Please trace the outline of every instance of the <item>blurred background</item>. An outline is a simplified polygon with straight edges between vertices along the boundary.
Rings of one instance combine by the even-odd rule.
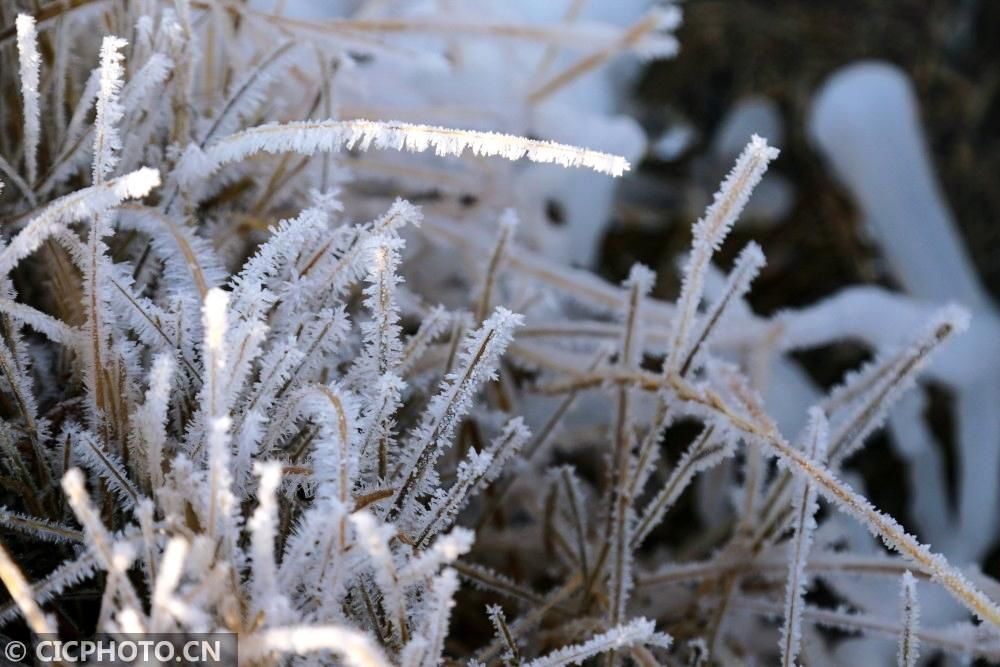
[[[633,262],[641,261],[658,271],[658,296],[673,298],[678,292],[676,260],[689,246],[691,223],[698,218],[750,132],[759,132],[781,148],[782,154],[718,259],[726,269],[738,251],[751,238],[762,245],[768,262],[748,298],[759,315],[816,302],[847,286],[875,285],[903,289],[865,224],[864,212],[810,135],[809,124],[818,89],[843,67],[867,59],[891,63],[910,79],[932,166],[963,245],[983,287],[994,300],[1000,293],[1000,190],[997,186],[1000,158],[1000,3],[971,0],[695,0],[683,3],[684,21],[676,33],[682,48],[675,59],[654,62],[644,69],[628,106],[650,134],[650,146],[638,172],[624,181],[599,253],[599,271],[610,280],[622,280]],[[849,466],[865,476],[869,498],[907,525],[914,526],[903,464],[883,435]],[[863,345],[841,342],[795,355],[812,378],[821,387],[831,387],[871,354]],[[932,432],[943,446],[950,496],[956,496],[954,396],[948,387],[930,382],[926,415]],[[994,546],[984,564],[988,573],[1000,576],[1000,558]]]
[[[861,283],[893,284],[891,276],[880,267],[877,249],[867,242],[851,197],[828,170],[805,130],[816,89],[841,67],[862,59],[886,60],[902,69],[912,79],[934,166],[974,264],[991,295],[1000,296],[1000,190],[997,186],[1000,158],[1000,3],[971,0],[814,0],[695,0],[683,3],[684,21],[676,33],[682,48],[675,59],[653,62],[641,76],[632,104],[653,138],[639,181],[625,186],[614,226],[604,238],[601,270],[611,279],[623,278],[634,260],[665,269],[688,244],[691,227],[732,162],[717,149],[719,141],[740,144],[746,137],[719,137],[739,108],[762,103],[770,108],[766,114],[752,108],[743,122],[746,132],[768,133],[756,120],[777,121],[782,136],[769,138],[783,150],[773,169],[789,184],[781,204],[762,219],[744,220],[737,232],[762,244],[769,264],[749,297],[758,311],[769,314],[779,307],[805,305],[832,293],[837,287]],[[663,271],[659,287],[666,295],[677,292],[667,278],[676,271]],[[672,153],[663,154],[655,144],[657,134],[668,139]],[[731,243],[722,252],[739,250],[741,243]]]

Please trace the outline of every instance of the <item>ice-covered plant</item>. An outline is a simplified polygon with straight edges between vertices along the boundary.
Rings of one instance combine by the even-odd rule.
[[[0,70],[21,99],[5,100],[2,154],[4,243],[0,251],[0,435],[5,536],[0,575],[11,595],[0,620],[24,619],[32,632],[236,632],[242,661],[427,666],[449,661],[546,667],[584,663],[741,663],[757,658],[822,663],[851,641],[821,636],[820,627],[865,635],[867,656],[893,655],[907,665],[932,652],[1000,658],[997,583],[930,550],[840,478],[844,462],[859,450],[931,357],[968,319],[960,307],[943,307],[813,406],[801,435],[785,436],[761,399],[767,368],[805,315],[756,318],[742,301],[765,258],[751,243],[724,277],[711,261],[778,150],[754,136],[698,224],[676,304],[650,297],[656,274],[637,265],[620,288],[525,247],[540,223],[518,197],[519,169],[527,163],[591,170],[611,178],[629,169],[623,157],[540,138],[532,116],[558,91],[620,53],[670,54],[675,9],[656,8],[627,27],[575,20],[583,3],[572,2],[563,23],[545,24],[428,12],[424,5],[389,16],[377,1],[337,18],[300,21],[238,3],[58,4],[16,19],[3,48],[16,51],[19,66]],[[402,104],[420,97],[420,78],[484,59],[483,42],[536,57],[533,85],[512,85],[494,108],[452,110],[438,98],[421,119],[373,120],[351,112],[357,85],[388,86]],[[65,613],[65,598],[75,589],[97,609],[96,621]],[[966,610],[959,625],[935,627],[932,606],[949,607],[949,597]],[[820,605],[809,593],[820,578],[838,605]],[[854,527],[864,526],[898,556],[878,552]],[[98,24],[128,38],[89,39]],[[373,106],[364,116],[390,118],[392,106]],[[858,523],[819,510],[818,499]],[[921,592],[918,620],[916,579],[935,583]],[[663,522],[679,514],[697,530]],[[474,123],[445,124],[450,111]],[[51,542],[41,563],[27,557]],[[698,494],[697,514],[680,502]]]
[[[911,414],[920,411],[925,398],[915,391],[890,423],[897,451],[908,463],[918,527],[947,553],[968,558],[979,558],[995,544],[998,527],[997,485],[993,483],[1000,466],[1000,420],[990,406],[998,391],[998,372],[993,364],[1000,328],[996,309],[979,279],[934,175],[919,119],[915,93],[905,74],[893,66],[877,62],[861,62],[834,73],[818,92],[810,121],[810,131],[836,171],[852,189],[875,240],[880,244],[893,275],[911,298],[896,305],[897,300],[883,297],[878,300],[888,322],[904,320],[905,315],[883,309],[906,310],[916,301],[930,304],[959,299],[973,314],[971,329],[931,368],[935,380],[945,383],[955,394],[957,498],[953,508],[945,495],[944,469],[935,440]],[[843,303],[872,301],[877,289],[848,289],[838,297]],[[828,327],[829,335],[843,335],[843,331]]]

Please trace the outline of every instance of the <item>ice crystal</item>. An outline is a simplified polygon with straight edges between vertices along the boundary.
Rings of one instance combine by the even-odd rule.
[[[788,438],[765,396],[770,368],[787,369],[780,353],[819,341],[846,309],[838,300],[761,319],[743,300],[765,260],[760,247],[749,243],[725,276],[711,262],[778,150],[755,135],[698,223],[676,304],[655,299],[656,273],[638,264],[620,286],[555,261],[553,247],[573,240],[545,224],[540,213],[564,186],[559,166],[589,169],[588,179],[624,175],[629,159],[587,145],[615,120],[574,106],[575,86],[615,58],[671,56],[680,12],[668,5],[615,24],[573,2],[560,21],[511,21],[502,3],[455,4],[449,17],[422,2],[390,15],[391,3],[364,3],[333,18],[304,20],[242,3],[57,3],[15,20],[17,64],[0,71],[18,111],[0,139],[2,246],[0,250],[0,526],[0,577],[12,597],[0,617],[15,632],[235,632],[244,663],[436,666],[456,662],[554,667],[598,659],[610,666],[749,661],[831,663],[836,649],[814,639],[818,625],[898,641],[900,665],[916,664],[917,649],[1000,658],[998,584],[930,549],[843,480],[844,468],[966,322],[964,310],[892,301],[909,319],[874,335],[875,358],[813,407],[802,436]],[[679,512],[696,512],[701,534],[664,524]],[[818,578],[841,607],[816,607],[809,592]],[[96,617],[72,616],[69,596],[93,601]],[[848,517],[900,555],[877,554]],[[923,607],[918,624],[915,577],[931,580]],[[903,612],[883,602],[902,578]],[[879,599],[858,588],[853,574],[869,578]]]

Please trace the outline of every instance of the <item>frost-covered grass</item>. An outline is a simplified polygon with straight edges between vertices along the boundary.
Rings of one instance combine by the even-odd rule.
[[[757,318],[743,301],[765,258],[751,242],[725,276],[711,263],[778,150],[754,135],[697,225],[676,304],[651,298],[656,273],[637,265],[621,287],[557,261],[560,236],[540,215],[553,199],[573,194],[566,172],[611,179],[629,169],[626,156],[576,146],[619,121],[598,106],[572,106],[576,87],[614,58],[672,55],[676,10],[656,8],[624,26],[579,16],[584,3],[570,2],[562,22],[534,22],[480,12],[436,13],[430,3],[389,15],[374,1],[336,19],[291,19],[243,4],[180,2],[85,3],[17,17],[0,78],[21,96],[5,99],[0,151],[4,245],[0,250],[0,481],[2,488],[0,574],[10,594],[0,621],[25,621],[32,632],[239,632],[241,661],[426,666],[452,662],[550,667],[584,662],[659,664],[831,663],[846,656],[915,665],[918,651],[1000,659],[998,583],[924,545],[842,479],[843,469],[944,344],[968,325],[962,307],[912,305],[913,325],[802,415],[802,433],[784,433],[763,398],[784,351],[821,336],[822,309]],[[96,618],[68,618],[63,601],[75,591],[99,610]],[[60,564],[45,573],[22,561],[43,542]],[[809,593],[820,578],[838,604],[822,606]],[[677,511],[691,524],[681,531],[663,529]],[[462,87],[476,77],[491,77],[497,89]]]

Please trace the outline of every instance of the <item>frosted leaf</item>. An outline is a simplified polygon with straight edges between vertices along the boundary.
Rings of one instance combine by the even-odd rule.
[[[400,582],[395,557],[389,543],[396,533],[393,525],[381,523],[368,512],[359,512],[352,515],[351,520],[357,534],[357,541],[370,557],[375,580],[381,591],[389,619],[399,637],[405,636],[409,622],[403,588]]]
[[[487,607],[487,613],[494,628],[494,632],[496,637],[503,642],[507,649],[503,656],[504,664],[519,664],[521,660],[517,645],[511,634],[502,608],[498,605],[491,605]]]
[[[281,221],[273,230],[270,237],[244,265],[241,271],[233,280],[233,310],[235,315],[248,320],[257,319],[275,297],[272,289],[268,289],[277,278],[285,276],[300,255],[312,249],[327,231],[327,216],[323,211],[316,209],[305,209],[295,219]]]
[[[35,182],[37,175],[37,155],[40,138],[40,126],[39,85],[41,58],[38,50],[35,18],[27,14],[18,14],[16,19],[17,47],[20,70],[21,93],[23,104],[24,130],[24,153],[27,182],[30,184]]]
[[[432,308],[423,319],[420,326],[416,332],[406,340],[399,367],[399,372],[404,374],[412,368],[427,350],[432,341],[443,333],[449,323],[450,318],[447,310],[439,305]]]
[[[277,586],[277,572],[274,549],[277,532],[278,515],[277,494],[281,479],[281,466],[274,461],[257,465],[256,470],[260,478],[258,493],[259,505],[247,525],[251,533],[253,588],[254,604],[258,610],[264,613],[269,625],[279,625],[289,619],[290,611],[287,599]]]
[[[96,557],[92,551],[85,551],[78,557],[65,561],[46,577],[34,584],[32,588],[32,593],[36,602],[43,603],[53,598],[62,592],[88,579],[96,573],[100,567]],[[16,618],[20,614],[17,603],[9,603],[0,609],[0,623],[7,624]]]
[[[72,441],[72,450],[78,462],[104,481],[124,509],[134,510],[140,502],[142,495],[131,480],[121,460],[114,454],[104,450],[102,444],[89,432],[70,427],[65,435]]]
[[[29,516],[0,507],[0,525],[9,530],[18,531],[40,540],[52,542],[77,542],[82,541],[83,537],[79,531],[73,528],[38,518]]]
[[[534,162],[554,163],[564,167],[581,167],[619,177],[631,167],[622,157],[548,141],[534,140],[500,133],[453,129],[394,121],[386,122],[362,120],[343,121],[329,120],[325,121],[299,121],[282,124],[265,124],[224,138],[202,150],[190,148],[185,150],[185,159],[177,166],[182,185],[192,186],[227,164],[240,161],[260,152],[275,153],[293,152],[310,155],[315,153],[357,149],[364,151],[374,148],[420,152],[432,150],[439,156],[461,155],[466,150],[477,156],[497,156],[512,160],[524,158]]]
[[[156,489],[162,485],[163,479],[162,467],[164,448],[167,442],[166,426],[171,387],[174,371],[174,363],[168,355],[162,354],[155,358],[150,376],[150,380],[144,403],[137,411],[133,418],[136,440],[148,458],[149,466],[145,473],[148,477],[151,488]]]
[[[445,493],[439,493],[432,502],[427,513],[429,517],[416,540],[418,546],[424,544],[431,537],[453,521],[470,496],[478,488],[497,477],[505,465],[521,448],[530,437],[530,433],[521,418],[516,418],[509,421],[498,436],[481,452],[471,451],[467,457],[459,464],[454,485]]]
[[[419,425],[413,432],[410,459],[405,465],[401,478],[402,485],[393,502],[393,506],[397,511],[406,506],[410,498],[420,492],[420,486],[442,446],[449,442],[460,418],[467,412],[475,394],[483,383],[495,378],[499,359],[513,338],[514,329],[523,324],[523,318],[499,306],[490,318],[478,329],[465,336],[456,369],[445,378],[438,393],[432,398]]]
[[[404,246],[402,239],[377,235],[366,242],[365,259],[369,267],[366,286],[364,290],[365,306],[371,314],[371,319],[363,323],[361,327],[365,342],[365,348],[352,373],[369,381],[389,373],[396,373],[402,357],[401,331],[397,287],[403,280],[397,273],[401,259],[400,252]]]
[[[455,527],[447,534],[438,536],[430,547],[417,556],[412,558],[400,574],[401,580],[408,583],[417,582],[420,578],[431,576],[440,566],[450,564],[471,550],[474,539],[474,533],[467,529]]]
[[[20,570],[11,559],[6,549],[0,545],[0,577],[9,593],[20,609],[30,629],[37,634],[54,634],[56,630],[55,619],[44,613],[34,600],[31,587]]]
[[[860,448],[872,432],[883,424],[889,410],[898,400],[900,396],[914,385],[918,375],[946,341],[968,328],[969,314],[959,306],[947,306],[940,309],[911,341],[894,354],[868,368],[858,376],[851,378],[854,382],[834,392],[831,399],[844,400],[844,395],[861,388],[860,397],[854,400],[836,424],[836,429],[831,436],[831,465],[837,467]],[[866,388],[869,378],[872,384]]]
[[[459,586],[458,576],[453,569],[447,568],[433,580],[427,602],[423,611],[423,621],[419,635],[426,639],[427,645],[421,665],[425,667],[434,667],[443,661],[442,654],[451,616],[451,610],[454,606],[454,596]]]
[[[484,320],[492,307],[493,293],[496,288],[501,268],[519,222],[516,212],[512,209],[507,209],[501,214],[498,224],[499,228],[495,243],[486,266],[483,282],[475,315],[478,322]]]
[[[62,486],[73,512],[84,528],[97,562],[109,573],[109,590],[119,592],[125,605],[137,610],[142,608],[137,594],[131,583],[125,575],[124,570],[116,565],[117,559],[115,553],[116,540],[102,523],[86,491],[82,474],[79,469],[73,468],[66,472],[62,480]]]
[[[388,471],[390,450],[394,448],[395,442],[394,428],[395,424],[394,417],[402,402],[402,392],[407,387],[399,377],[391,373],[387,373],[377,379],[372,388],[373,390],[368,400],[370,404],[366,416],[366,434],[360,449],[362,457],[369,453],[376,454],[378,458],[378,476],[382,478],[387,477]]]
[[[127,45],[127,40],[107,35],[103,40],[100,52],[101,66],[94,127],[92,182],[95,186],[102,182],[113,170],[118,160],[116,154],[121,148],[121,141],[118,125],[124,113],[124,109],[118,100],[123,83],[124,70],[122,64],[123,56],[119,51]]]
[[[683,281],[676,314],[672,324],[671,343],[665,368],[676,371],[685,352],[691,346],[690,333],[698,306],[703,295],[705,277],[711,257],[720,247],[748,200],[754,188],[761,179],[770,162],[778,157],[779,150],[768,146],[766,140],[754,135],[720,188],[705,214],[694,226],[693,233],[692,250],[683,270]]]
[[[126,200],[143,197],[160,184],[159,172],[154,169],[142,168],[133,172],[89,188],[82,189],[54,201],[24,227],[0,253],[0,274],[5,275],[22,259],[39,247],[43,241],[70,223],[98,214]]]
[[[916,580],[910,572],[905,571],[901,580],[901,593],[902,623],[903,631],[900,636],[899,644],[898,663],[899,667],[915,667],[919,656],[919,639],[918,635],[920,611],[917,597]]]
[[[816,525],[814,518],[817,510],[816,493],[809,480],[800,480],[793,496],[793,535],[789,551],[789,567],[785,595],[785,617],[781,632],[780,648],[783,667],[794,667],[801,647],[801,617],[806,589],[805,571]],[[810,410],[807,440],[810,458],[821,461],[825,456],[828,438],[828,426],[822,410],[814,408]]]
[[[929,573],[932,579],[943,585],[954,599],[980,618],[1000,628],[1000,607],[973,584],[943,556],[932,551],[903,529],[895,519],[877,510],[869,501],[836,478],[832,472],[820,463],[809,458],[780,439],[759,439],[761,443],[784,463],[801,479],[809,480],[823,497],[860,522],[874,536]]]
[[[657,646],[663,648],[669,647],[671,640],[668,636],[656,632],[654,623],[644,618],[640,618],[623,625],[617,626],[603,633],[595,635],[586,642],[562,648],[534,660],[525,663],[525,667],[558,667],[564,665],[576,665],[581,664],[590,657],[606,652],[634,646],[645,645]]]
[[[695,475],[717,465],[735,454],[734,441],[724,433],[720,433],[716,426],[705,426],[702,432],[683,455],[660,490],[643,510],[634,533],[632,548],[637,547],[662,520],[668,510],[677,500],[690,483]]]
[[[695,365],[695,361],[704,347],[710,342],[713,334],[718,330],[730,311],[746,296],[751,283],[765,264],[765,259],[762,251],[756,243],[750,242],[739,255],[732,270],[727,277],[719,297],[714,300],[706,312],[699,320],[692,333],[690,343],[681,356],[679,371],[683,376]]]
[[[187,541],[182,538],[175,537],[168,542],[160,563],[159,571],[152,594],[151,609],[151,626],[155,630],[165,627],[168,617],[186,611],[183,604],[174,594],[184,570],[184,560],[189,548]]]

